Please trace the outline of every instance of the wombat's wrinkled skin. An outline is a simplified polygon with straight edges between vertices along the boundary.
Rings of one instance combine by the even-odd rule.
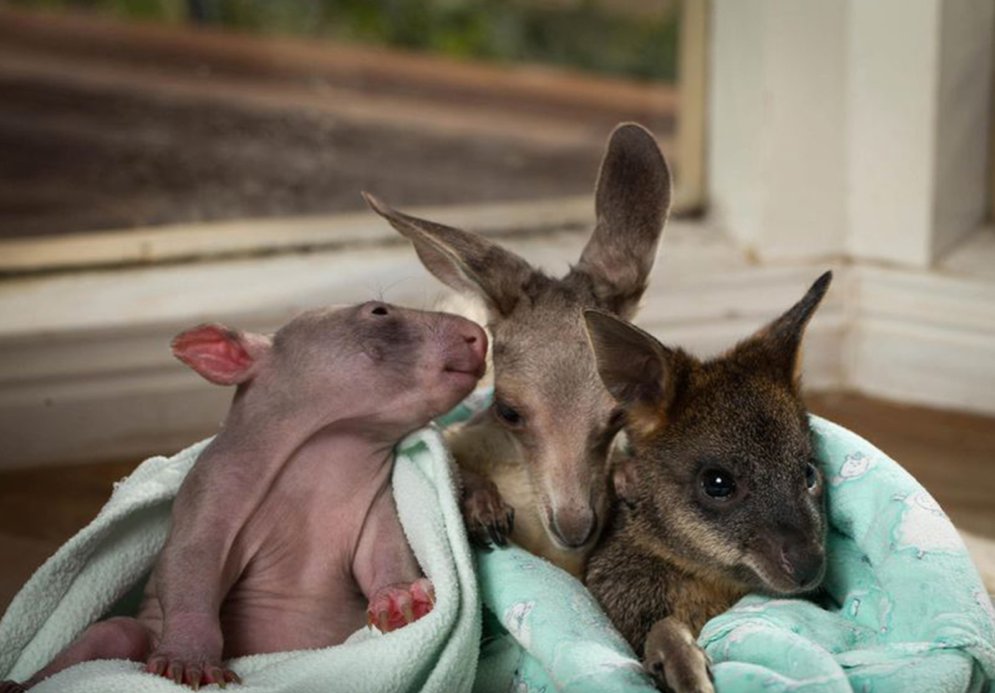
[[[178,335],[172,344],[175,355],[213,383],[239,386],[223,427],[192,468],[174,500],[172,530],[154,568],[138,618],[118,618],[92,625],[78,640],[21,688],[83,660],[122,658],[146,662],[146,670],[192,686],[238,681],[222,662],[232,656],[333,646],[367,623],[385,631],[402,626],[432,610],[432,585],[422,574],[400,527],[390,483],[394,445],[404,436],[454,406],[470,392],[485,369],[487,339],[480,326],[453,315],[409,310],[377,302],[347,308],[312,311],[297,317],[272,336],[240,333],[219,325],[203,325]]]
[[[624,409],[632,455],[618,464],[613,473],[619,501],[613,520],[589,559],[585,583],[635,650],[644,654],[644,665],[664,690],[712,691],[707,659],[695,640],[703,624],[751,590],[785,596],[817,589],[825,570],[826,515],[822,474],[814,460],[806,411],[800,397],[796,372],[801,334],[830,284],[829,272],[815,283],[802,300],[775,321],[721,357],[702,362],[680,350],[669,349],[644,332],[607,314],[590,311],[585,315],[601,378]]]

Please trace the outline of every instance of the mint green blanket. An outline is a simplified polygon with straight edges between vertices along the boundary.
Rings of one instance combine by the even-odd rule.
[[[928,493],[900,466],[855,434],[822,419],[811,417],[817,453],[828,481],[830,528],[828,543],[829,566],[824,595],[817,602],[750,595],[707,624],[698,640],[711,658],[718,693],[745,691],[892,691],[899,693],[990,690],[995,674],[995,627],[992,604],[955,528]],[[484,636],[475,689],[479,691],[646,691],[652,688],[629,647],[615,631],[579,582],[542,560],[513,548],[477,554],[481,596],[485,607]]]
[[[980,691],[990,687],[995,673],[995,627],[991,603],[956,531],[929,495],[899,466],[854,434],[813,416],[817,452],[828,481],[831,530],[826,595],[820,603],[750,596],[707,624],[699,640],[712,659],[718,691]],[[399,515],[418,558],[436,585],[438,602],[433,612],[417,623],[380,638],[364,630],[337,648],[240,658],[232,664],[246,682],[236,690],[283,691],[498,691],[645,692],[652,688],[633,654],[579,582],[546,562],[515,548],[476,553],[477,582],[458,509],[449,462],[439,434],[427,429],[412,436],[400,449],[394,476]],[[149,569],[167,534],[171,499],[203,443],[175,456],[149,460],[119,486],[98,518],[71,540],[36,573],[0,620],[0,677],[23,678],[47,661],[89,623],[103,614]],[[140,672],[140,665],[129,662],[89,662],[62,672],[38,687],[47,691],[90,693],[189,690]],[[457,421],[488,402],[484,392],[445,419]],[[484,636],[477,651],[482,602]]]

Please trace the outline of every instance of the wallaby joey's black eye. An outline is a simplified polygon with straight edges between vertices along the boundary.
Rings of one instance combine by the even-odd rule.
[[[731,474],[724,470],[716,468],[708,468],[702,472],[701,477],[702,488],[709,497],[719,500],[726,500],[732,496],[736,489],[736,484],[734,479]]]
[[[388,315],[388,311],[386,307],[379,305],[371,309],[371,314],[375,315],[382,316]]]
[[[513,427],[517,427],[523,425],[523,418],[518,411],[499,400],[495,400],[493,406],[495,413],[500,420],[507,425]]]
[[[806,468],[806,485],[809,490],[814,490],[817,486],[819,482],[819,474],[817,468],[811,463],[807,463]]]

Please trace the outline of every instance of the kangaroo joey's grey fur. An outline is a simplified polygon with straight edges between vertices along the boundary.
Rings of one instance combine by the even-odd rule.
[[[623,409],[631,450],[612,473],[619,500],[611,521],[589,559],[585,582],[661,686],[678,691],[712,690],[705,656],[694,641],[704,623],[751,590],[787,596],[817,588],[825,570],[826,517],[822,474],[814,460],[806,411],[801,400],[796,372],[803,331],[830,284],[828,271],[814,283],[802,300],[783,315],[721,357],[702,362],[679,349],[665,347],[648,334],[604,312],[588,311],[585,316],[601,379]]]
[[[616,406],[598,377],[584,331],[583,308],[597,308],[627,318],[635,314],[655,258],[657,245],[669,208],[671,185],[668,167],[652,135],[637,124],[622,124],[612,132],[602,163],[596,191],[596,226],[579,260],[564,278],[548,277],[519,256],[478,235],[399,213],[368,194],[367,202],[413,244],[424,266],[445,284],[484,300],[492,342],[495,386],[494,405],[449,436],[463,479],[462,507],[471,537],[480,544],[504,544],[508,538],[580,576],[585,558],[599,535],[608,506],[607,456],[621,421]]]

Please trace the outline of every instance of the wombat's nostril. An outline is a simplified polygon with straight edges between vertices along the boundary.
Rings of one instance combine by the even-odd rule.
[[[464,336],[464,341],[468,344],[472,344],[476,343],[477,339],[476,336]]]

